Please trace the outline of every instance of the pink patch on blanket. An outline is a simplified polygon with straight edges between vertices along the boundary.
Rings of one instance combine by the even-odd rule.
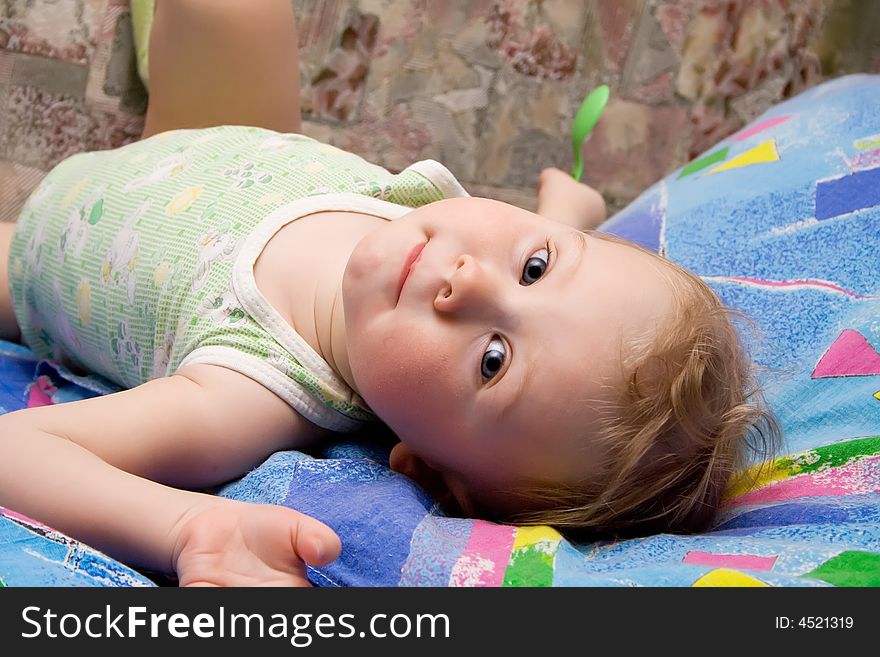
[[[5,517],[25,525],[29,525],[46,529],[52,529],[47,526],[27,516],[23,515],[5,507],[0,506],[0,517]]]
[[[683,559],[683,563],[716,567],[726,567],[730,568],[767,571],[771,570],[777,558],[775,555],[769,557],[753,555],[727,554],[719,554],[696,551],[689,551]]]
[[[751,127],[739,132],[732,136],[732,139],[739,140],[744,140],[754,135],[786,121],[791,118],[791,115],[785,115],[771,118],[756,124]]]
[[[516,534],[516,527],[499,525],[481,520],[475,520],[472,527],[468,544],[453,566],[449,582],[449,586],[464,586],[499,587],[503,585],[504,574],[507,567]]]
[[[847,162],[852,171],[857,171],[880,166],[880,148],[865,152],[859,153]]]
[[[57,388],[52,384],[51,380],[48,376],[42,375],[36,378],[36,381],[29,387],[27,407],[30,408],[55,404],[52,397],[57,391]]]
[[[798,475],[769,485],[763,488],[745,494],[725,503],[723,507],[750,505],[788,500],[801,497],[822,496],[834,496],[858,494],[867,494],[880,492],[880,456],[861,458],[839,467],[809,474]]]
[[[837,338],[827,350],[820,359],[812,373],[812,378],[819,378],[845,376],[857,376],[876,375],[880,374],[880,355],[860,332],[850,329],[845,329]]]

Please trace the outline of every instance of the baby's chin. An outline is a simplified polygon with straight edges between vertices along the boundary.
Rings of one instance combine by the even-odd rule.
[[[341,285],[344,306],[349,302],[356,290],[357,284],[359,280],[364,278],[369,272],[370,264],[370,233],[359,240],[350,254],[343,272],[342,287]]]
[[[342,306],[347,336],[353,335],[368,320],[367,311],[367,303],[371,298],[375,299],[383,291],[376,286],[377,279],[375,258],[371,255],[370,244],[362,244],[369,238],[368,234],[355,247],[347,262],[343,272],[341,287]]]

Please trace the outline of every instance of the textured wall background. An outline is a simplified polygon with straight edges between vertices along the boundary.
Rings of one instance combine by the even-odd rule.
[[[586,149],[586,181],[601,190],[612,209],[621,207],[652,183],[781,100],[825,79],[852,72],[880,72],[880,3],[849,0],[601,0],[293,0],[299,20],[305,132],[395,170],[422,158],[436,158],[448,166],[471,192],[533,208],[536,176],[544,166],[571,167],[568,126],[585,93],[602,82],[611,85],[612,98]],[[0,219],[13,220],[20,204],[46,171],[65,156],[81,151],[116,147],[139,137],[147,98],[135,71],[127,0],[0,0]]]

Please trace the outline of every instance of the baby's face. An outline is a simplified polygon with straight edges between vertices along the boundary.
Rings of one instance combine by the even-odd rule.
[[[368,234],[355,248],[344,274],[343,294],[350,366],[359,394],[412,452],[445,475],[451,487],[460,486],[479,499],[493,498],[493,492],[539,481],[576,482],[588,476],[598,453],[588,438],[597,430],[597,407],[622,380],[620,356],[628,337],[660,322],[672,308],[671,289],[656,259],[631,247],[598,239],[514,206],[481,198],[456,198],[429,204]]]

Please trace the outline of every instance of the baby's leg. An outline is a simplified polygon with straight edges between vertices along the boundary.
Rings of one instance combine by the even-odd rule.
[[[537,213],[548,218],[564,223],[579,230],[589,230],[597,228],[605,219],[607,214],[605,202],[601,194],[592,188],[576,181],[568,174],[556,168],[547,168],[540,173],[537,197]]]
[[[8,275],[7,270],[10,244],[15,227],[15,222],[0,222],[0,339],[13,341],[17,341],[21,335],[13,311],[9,288]]]
[[[286,132],[300,132],[300,117],[298,41],[291,0],[261,0],[257,2],[245,2],[241,0],[158,0],[150,38],[149,63],[150,93],[143,138],[168,130],[226,125],[250,125]]]

